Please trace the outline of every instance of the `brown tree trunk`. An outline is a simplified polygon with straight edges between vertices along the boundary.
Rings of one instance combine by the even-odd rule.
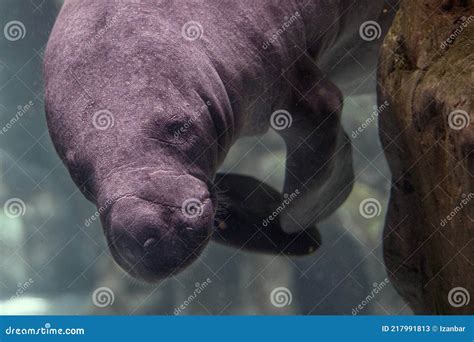
[[[393,283],[417,314],[474,314],[474,276],[474,125],[473,121],[474,47],[474,7],[471,1],[414,0],[402,0],[400,9],[390,31],[385,40],[380,57],[378,94],[380,105],[388,100],[388,108],[380,116],[380,135],[393,176],[390,205],[384,235],[384,252],[386,265]]]

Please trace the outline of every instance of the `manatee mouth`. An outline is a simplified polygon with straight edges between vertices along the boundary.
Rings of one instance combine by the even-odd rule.
[[[122,197],[111,206],[104,218],[104,229],[110,251],[116,262],[132,277],[149,282],[154,282],[174,275],[181,271],[197,259],[210,239],[214,218],[214,204],[207,189],[203,192],[201,187],[195,187],[197,196],[188,200],[179,200],[180,204],[163,204],[133,195]],[[194,200],[200,204],[196,209]],[[172,193],[167,196],[177,196]]]
[[[149,238],[142,244],[128,233],[120,233],[114,237],[109,245],[112,254],[117,263],[130,275],[135,278],[149,282],[154,282],[175,275],[184,269],[197,259],[208,242],[210,235],[193,236],[186,240],[180,237],[170,235],[162,237],[157,236]]]

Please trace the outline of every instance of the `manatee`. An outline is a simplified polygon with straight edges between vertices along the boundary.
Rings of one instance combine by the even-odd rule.
[[[177,274],[197,258],[211,239],[237,248],[266,253],[300,255],[313,253],[321,243],[315,224],[331,215],[344,201],[351,191],[353,180],[351,145],[341,126],[342,92],[357,92],[362,86],[360,78],[368,73],[360,63],[374,63],[384,32],[395,12],[396,1],[317,0],[255,1],[124,0],[118,1],[66,0],[52,31],[45,53],[44,71],[46,112],[49,131],[56,149],[80,191],[97,206],[110,251],[117,263],[131,276],[151,282]],[[251,177],[216,173],[230,148],[240,137],[261,135],[274,128],[284,140],[287,148],[285,181],[282,193]],[[361,34],[374,34],[376,39],[361,39]],[[367,33],[361,31],[367,23],[372,25]]]

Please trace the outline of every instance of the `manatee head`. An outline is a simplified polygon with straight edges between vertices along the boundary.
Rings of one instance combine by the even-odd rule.
[[[217,164],[214,128],[210,116],[201,103],[188,106],[194,110],[170,107],[176,103],[185,103],[181,98],[176,97],[172,100],[165,99],[161,102],[172,104],[129,110],[125,105],[116,104],[107,111],[113,123],[106,129],[96,129],[93,120],[95,113],[101,113],[99,108],[89,109],[70,118],[56,118],[54,110],[48,109],[50,131],[56,147],[75,182],[87,198],[96,204],[110,251],[116,262],[132,277],[151,282],[174,275],[196,260],[210,239],[216,205],[212,181]],[[203,114],[195,115],[195,108],[203,108]],[[84,118],[77,122],[76,117]]]
[[[59,20],[45,53],[45,107],[50,135],[58,153],[82,193],[97,206],[108,246],[114,259],[130,276],[150,282],[174,275],[196,260],[209,240],[214,221],[215,201],[212,191],[212,179],[234,133],[231,111],[224,111],[217,104],[221,102],[213,88],[221,85],[209,78],[216,73],[214,67],[196,47],[190,53],[188,44],[182,43],[187,50],[180,50],[175,41],[171,43],[150,37],[131,36],[124,41],[122,27],[128,32],[127,23],[116,25],[107,32],[109,39],[101,39],[100,49],[69,49],[70,44],[84,45],[80,37],[61,35],[71,25],[63,14],[63,20]],[[71,82],[70,74],[78,78]],[[197,52],[199,56],[191,58]]]
[[[150,172],[147,184],[150,189],[122,196],[114,201],[103,220],[103,225],[109,248],[115,260],[127,273],[136,278],[150,282],[174,275],[192,263],[200,254],[210,239],[214,216],[214,201],[208,189],[206,183],[192,176],[157,172]]]

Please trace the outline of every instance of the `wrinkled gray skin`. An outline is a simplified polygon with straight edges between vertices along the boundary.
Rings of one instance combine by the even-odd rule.
[[[359,38],[359,27],[365,20],[377,20],[385,30],[393,14],[391,7],[382,15],[384,1],[324,0],[247,1],[87,0],[67,0],[52,32],[45,56],[46,111],[51,136],[59,154],[74,180],[86,197],[97,205],[111,252],[117,262],[132,276],[149,281],[153,281],[175,274],[196,259],[213,234],[219,184],[214,184],[217,169],[231,146],[242,135],[262,135],[269,129],[271,113],[281,108],[291,113],[292,126],[280,131],[288,150],[284,193],[301,193],[279,216],[278,226],[266,234],[276,236],[281,246],[294,239],[297,234],[330,214],[345,200],[352,187],[351,147],[340,125],[342,93],[326,76],[329,72],[345,92],[354,91],[351,85],[372,69],[355,66],[353,56],[374,67],[381,39],[368,43]],[[222,182],[237,189],[228,201],[238,215],[219,222],[220,226],[232,223],[219,239],[243,249],[253,233],[250,224],[272,212],[272,208],[245,208],[238,185],[246,179],[230,176]],[[182,27],[189,21],[199,22],[203,30],[201,38],[193,41],[183,38]],[[183,214],[182,205],[189,198],[197,199],[202,205],[198,217]],[[319,245],[316,233],[313,245],[297,242],[291,254],[310,253]],[[293,14],[298,18],[265,49],[263,45]],[[277,244],[262,243],[262,251],[266,252]],[[190,122],[189,128],[177,135],[176,131]],[[101,122],[108,115],[113,117],[112,122]],[[275,207],[283,200],[275,196]],[[258,250],[258,241],[251,247]]]

